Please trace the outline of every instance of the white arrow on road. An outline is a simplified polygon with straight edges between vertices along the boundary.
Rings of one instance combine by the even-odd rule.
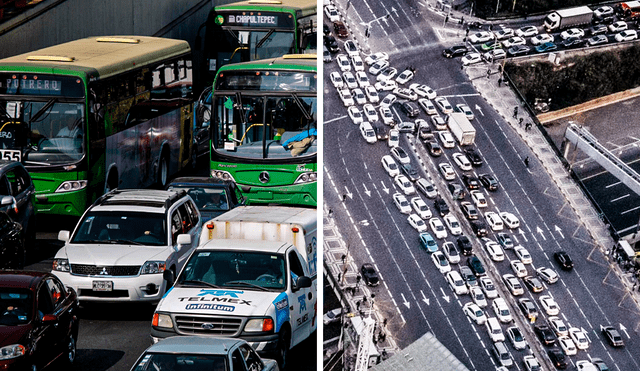
[[[525,233],[521,228],[519,231],[519,232],[521,236],[525,241],[526,242],[528,242],[528,238],[527,240]]]
[[[448,295],[446,295],[442,287],[440,287],[441,291],[443,295],[443,299],[448,303],[450,302],[450,299]]]
[[[429,303],[429,299],[427,298],[426,297],[422,290],[419,291],[421,292],[423,299],[422,299],[427,305],[431,305]]]
[[[627,328],[625,327],[620,323],[620,330],[624,332],[628,339],[630,339],[630,337],[628,333],[627,332]]]
[[[542,238],[546,241],[546,238],[543,233],[542,229],[538,226],[536,228],[536,232],[540,234]]]
[[[398,14],[397,11],[393,6],[391,11],[396,14],[395,15],[397,18]]]
[[[365,190],[365,194],[367,194],[367,196],[371,197],[371,192],[367,189],[366,184],[363,183],[363,186]]]
[[[405,305],[409,310],[410,308],[410,302],[407,301],[402,293],[401,294],[404,306]]]
[[[345,185],[346,192],[346,196],[347,196],[351,199],[353,199],[353,194],[349,191],[347,187]]]
[[[359,224],[364,226],[368,226],[369,224],[368,220],[365,219],[365,220],[360,221]]]
[[[562,233],[561,228],[559,228],[556,224],[555,226],[555,231],[559,233],[562,239],[564,239],[564,237]]]
[[[475,106],[475,108],[478,112],[479,111],[482,116],[484,116],[484,114],[481,108],[477,103]]]
[[[383,188],[381,189],[388,194],[389,194],[389,187],[388,189],[382,180],[381,183]]]

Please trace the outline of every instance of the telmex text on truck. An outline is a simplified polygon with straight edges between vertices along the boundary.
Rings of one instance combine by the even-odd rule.
[[[543,24],[547,31],[548,32],[576,26],[591,23],[594,12],[587,6],[582,6],[578,7],[558,10],[546,16]]]
[[[286,361],[288,350],[313,335],[317,327],[317,218],[315,209],[273,206],[247,206],[237,208],[205,223],[199,246],[192,254],[177,278],[168,272],[165,279],[176,282],[159,303],[153,317],[151,335],[154,342],[167,337],[178,335],[219,336],[243,338],[262,355],[277,359],[283,369]]]
[[[461,146],[466,145],[470,145],[474,143],[476,131],[472,124],[469,121],[464,113],[458,112],[454,112],[448,116],[447,124],[451,132]]]

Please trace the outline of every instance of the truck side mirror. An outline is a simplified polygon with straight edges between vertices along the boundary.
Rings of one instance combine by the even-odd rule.
[[[299,276],[296,283],[294,286],[294,291],[296,291],[303,288],[311,287],[312,283],[311,279],[309,277],[303,276]]]
[[[67,230],[60,230],[58,236],[58,240],[65,242],[68,242],[70,237],[70,232]]]
[[[191,237],[191,235],[187,234],[179,234],[177,238],[177,244],[175,247],[176,252],[177,252],[181,250],[183,246],[190,246],[192,242]]]

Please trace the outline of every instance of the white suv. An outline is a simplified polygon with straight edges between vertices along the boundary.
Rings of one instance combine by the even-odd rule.
[[[58,238],[66,243],[55,255],[52,272],[67,286],[72,288],[78,293],[79,301],[110,302],[126,302],[131,301],[158,302],[172,284],[163,278],[165,270],[171,270],[174,274],[178,273],[197,244],[202,228],[201,216],[193,201],[186,191],[142,190],[116,190],[101,196],[84,214],[73,232],[60,231]]]

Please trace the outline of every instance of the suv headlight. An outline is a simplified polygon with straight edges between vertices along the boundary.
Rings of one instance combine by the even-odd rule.
[[[317,180],[317,173],[315,172],[307,172],[297,176],[299,177],[295,180],[294,184],[309,183],[318,181]]]
[[[70,268],[68,259],[54,259],[53,262],[53,270],[55,271],[66,272],[70,272]]]
[[[233,177],[230,173],[226,171],[216,170],[212,170],[211,173],[211,177],[227,181],[235,181]]]
[[[61,184],[56,190],[55,193],[59,193],[75,191],[80,190],[86,188],[88,183],[87,180],[80,180],[78,181],[66,181]]]
[[[23,345],[17,344],[11,344],[13,345],[8,345],[1,348],[0,349],[0,360],[4,360],[16,358],[24,355],[25,353],[25,348]]]
[[[149,261],[145,262],[141,269],[140,275],[141,274],[153,274],[162,273],[165,271],[166,263],[165,261]]]
[[[152,326],[156,327],[167,328],[173,328],[173,324],[170,316],[166,314],[154,313],[153,319],[152,322]]]
[[[245,326],[244,331],[249,332],[270,332],[274,330],[274,324],[272,318],[262,318],[258,319],[253,319],[249,320]]]

